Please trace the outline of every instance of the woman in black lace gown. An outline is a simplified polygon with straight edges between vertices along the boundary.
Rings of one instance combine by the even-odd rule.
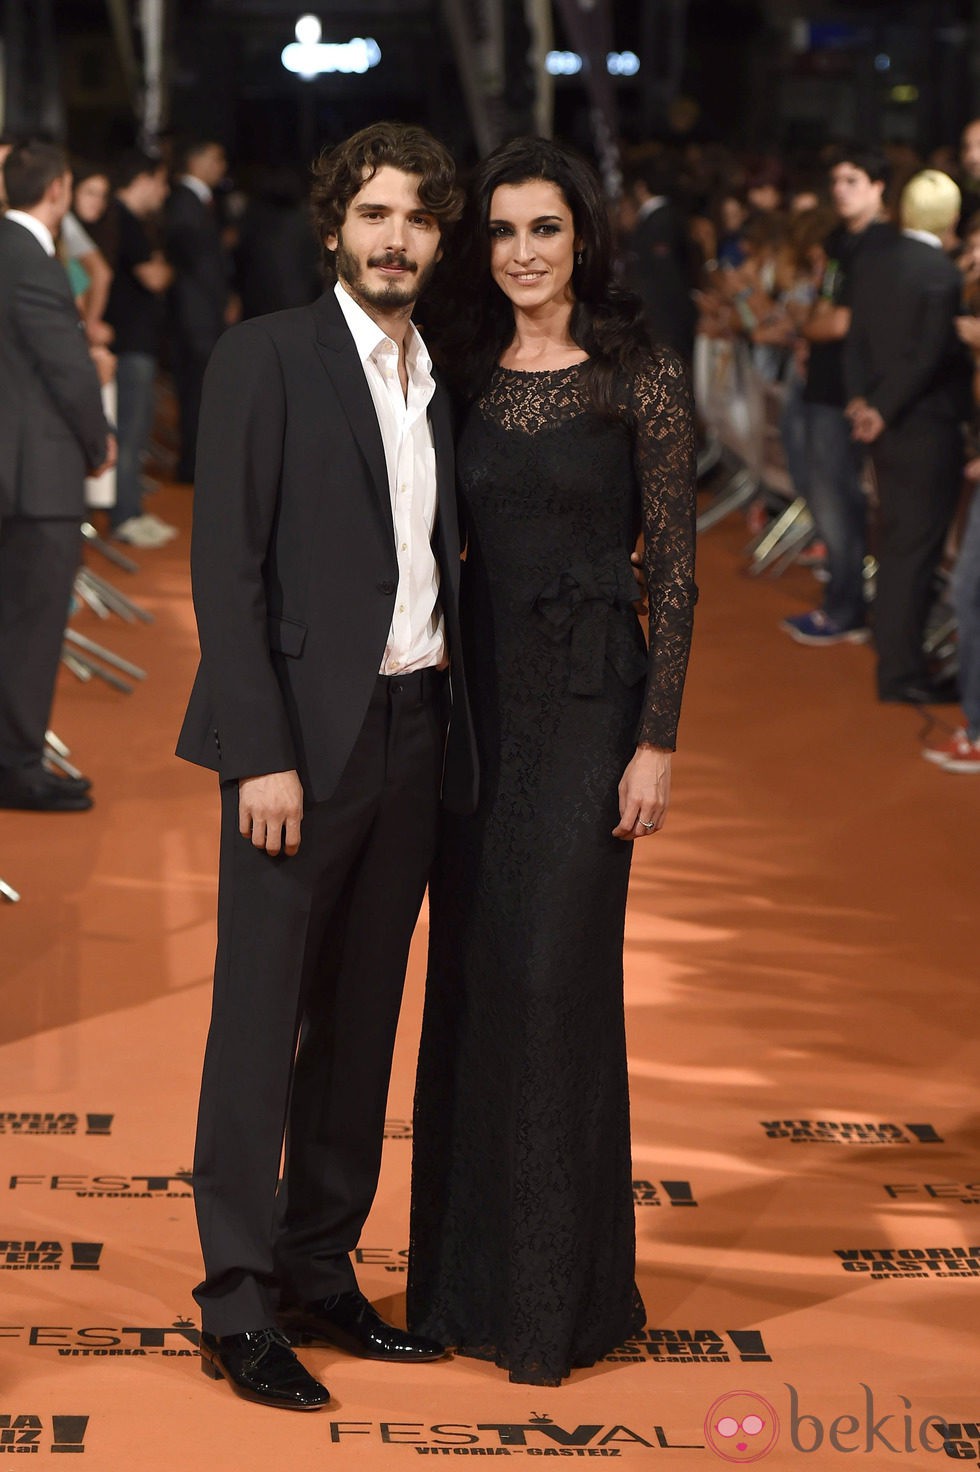
[[[416,1098],[408,1307],[411,1327],[508,1369],[512,1381],[556,1385],[573,1367],[592,1364],[644,1325],[644,1309],[636,1288],[622,965],[625,908],[632,841],[653,835],[663,822],[696,593],[693,581],[693,427],[686,373],[673,353],[649,347],[632,300],[610,289],[609,233],[599,181],[585,163],[542,139],[507,144],[486,162],[474,189],[472,234],[483,244],[483,269],[466,283],[479,314],[475,352],[454,360],[475,389],[458,450],[461,504],[469,539],[465,580],[468,671],[481,756],[481,801],[473,817],[448,820],[430,893],[430,959]],[[650,611],[649,656],[637,617],[630,554],[642,529]]]

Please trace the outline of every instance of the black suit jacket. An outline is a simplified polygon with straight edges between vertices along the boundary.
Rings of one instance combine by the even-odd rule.
[[[691,293],[691,248],[683,218],[673,203],[667,202],[641,219],[625,241],[625,283],[642,298],[647,326],[654,341],[671,346],[689,361],[693,354],[696,312]]]
[[[857,254],[846,291],[852,315],[843,355],[846,398],[863,397],[880,412],[887,426],[900,424],[912,414],[927,414],[951,420],[967,419],[971,411],[971,360],[955,333],[954,318],[960,310],[963,277],[940,249],[905,235],[895,235]]]
[[[224,329],[224,316],[229,294],[229,263],[221,239],[219,224],[213,209],[203,203],[187,185],[176,183],[169,194],[164,217],[165,252],[175,272],[169,295],[169,304],[174,327],[183,346],[196,355],[206,358]]]
[[[332,794],[363,723],[387,642],[398,578],[393,522],[382,436],[364,372],[338,302],[330,290],[312,305],[255,318],[230,329],[218,343],[205,376],[198,454],[191,565],[202,658],[178,745],[178,755],[218,771],[223,780],[297,768],[307,796],[322,802]],[[460,544],[455,497],[452,429],[446,393],[438,386],[429,408],[438,468],[437,555],[451,664],[452,710],[442,792],[447,807],[466,812],[475,803],[475,753],[459,633]]]
[[[104,461],[108,428],[102,407],[100,387],[63,266],[48,255],[35,237],[21,223],[0,218],[0,514],[39,518],[84,516],[84,474]]]

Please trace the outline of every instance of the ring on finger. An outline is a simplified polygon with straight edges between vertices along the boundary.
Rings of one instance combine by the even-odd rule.
[[[639,825],[651,832],[656,826],[655,820],[648,823],[642,819],[638,819]]]

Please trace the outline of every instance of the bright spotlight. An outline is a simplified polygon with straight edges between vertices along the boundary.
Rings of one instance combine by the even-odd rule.
[[[295,26],[296,41],[303,47],[309,47],[317,45],[320,41],[322,36],[322,26],[318,17],[311,14],[305,14],[298,19]]]
[[[307,80],[326,73],[362,74],[380,63],[381,49],[373,38],[356,37],[346,43],[322,43],[322,29],[319,19],[311,13],[300,17],[295,26],[296,41],[287,45],[280,54],[283,67]]]

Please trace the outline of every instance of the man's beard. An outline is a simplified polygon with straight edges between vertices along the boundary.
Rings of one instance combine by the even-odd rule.
[[[354,253],[345,247],[339,234],[336,254],[336,269],[338,277],[358,300],[380,310],[413,306],[432,276],[436,262],[431,262],[423,271],[403,253],[385,253],[368,258],[368,267],[397,266],[413,273],[405,282],[392,280],[379,287],[368,285],[360,275],[360,262]]]

